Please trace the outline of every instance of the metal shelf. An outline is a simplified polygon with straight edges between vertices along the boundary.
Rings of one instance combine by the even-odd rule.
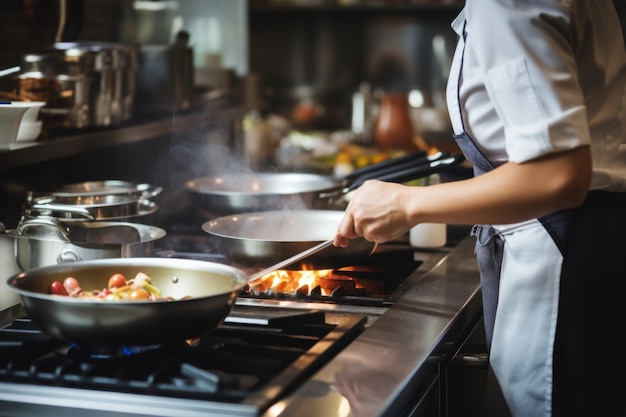
[[[137,121],[130,124],[113,128],[92,129],[82,132],[72,132],[57,135],[50,139],[28,142],[16,143],[5,149],[0,149],[0,173],[56,159],[67,157],[120,145],[151,140],[161,137],[181,132],[187,129],[200,127],[215,119],[215,115],[209,118],[205,112],[191,112],[187,114],[182,114],[150,120]],[[235,117],[227,111],[219,114],[225,118]]]
[[[302,3],[285,1],[279,2],[251,1],[249,8],[251,12],[347,12],[351,13],[356,12],[372,13],[389,12],[435,11],[440,10],[446,11],[453,10],[460,10],[463,6],[465,0],[449,0],[445,1],[427,0],[415,0],[411,2],[401,2],[391,3],[382,1],[378,2],[357,2],[350,4],[342,4],[321,0],[317,2]]]

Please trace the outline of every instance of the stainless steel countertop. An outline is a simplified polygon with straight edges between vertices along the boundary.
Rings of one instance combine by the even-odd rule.
[[[436,378],[439,361],[469,329],[481,316],[481,306],[478,267],[473,254],[474,239],[469,237],[461,241],[449,254],[445,256],[390,308],[366,329],[359,337],[291,395],[273,406],[265,413],[263,417],[293,417],[307,415],[331,417],[397,415]]]
[[[466,236],[455,247],[421,253],[426,262],[410,276],[416,282],[391,307],[358,312],[372,317],[362,334],[287,397],[274,404],[264,413],[262,417],[296,417],[307,416],[346,417],[395,416],[402,415],[437,378],[439,365],[481,317],[481,309],[478,270],[473,253],[474,239]],[[256,415],[254,408],[244,404],[226,410],[216,404],[193,400],[161,399],[153,396],[148,404],[142,396],[116,393],[99,393],[68,388],[24,386],[0,382],[0,401],[23,402],[23,407],[6,415],[32,416],[51,406],[72,407],[67,416],[84,415],[85,409],[92,415],[108,415],[112,412],[120,412],[125,415],[160,416],[171,416],[175,409],[186,416]]]

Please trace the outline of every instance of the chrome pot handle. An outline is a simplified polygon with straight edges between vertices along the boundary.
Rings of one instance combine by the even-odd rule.
[[[67,236],[69,232],[68,230],[61,222],[54,218],[48,217],[32,217],[24,218],[24,216],[18,225],[17,230],[18,235],[25,237],[40,239],[59,240],[68,242],[70,241]]]
[[[56,258],[58,264],[68,263],[81,261],[83,259],[79,254],[74,251],[70,249],[65,249],[58,255],[57,260]]]
[[[57,212],[65,214],[77,215],[87,220],[96,220],[92,213],[88,209],[81,207],[76,207],[69,205],[64,205],[48,202],[44,199],[40,199],[39,202],[34,204],[27,209],[30,215],[36,214],[46,216],[52,216],[52,213]]]

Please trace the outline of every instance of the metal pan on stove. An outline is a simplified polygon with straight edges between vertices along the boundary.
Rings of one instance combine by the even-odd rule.
[[[334,237],[338,226],[343,216],[343,210],[286,210],[236,214],[209,220],[202,225],[202,230],[209,234],[218,252],[236,264],[248,267],[258,266],[262,267],[267,266],[294,255]],[[348,248],[329,247],[307,258],[306,262],[318,269],[329,268],[355,264],[366,257],[372,252],[374,245],[362,238],[352,240]]]
[[[230,174],[199,178],[187,182],[186,189],[193,205],[209,217],[216,217],[238,213],[291,209],[336,209],[343,196],[362,185],[367,179],[376,179],[400,183],[427,176],[455,166],[464,161],[464,156],[441,153],[427,157],[422,151],[410,155],[370,166],[355,172],[351,176],[341,179],[329,176],[305,173],[264,173]]]
[[[196,260],[149,258],[125,258],[121,259],[104,259],[46,266],[17,274],[7,280],[8,287],[19,294],[27,314],[42,331],[56,339],[86,345],[106,346],[123,345],[145,345],[161,343],[179,343],[211,331],[218,327],[229,313],[239,292],[247,283],[249,278],[242,270],[226,265]],[[151,277],[151,283],[159,288],[163,295],[174,297],[175,301],[106,301],[55,295],[48,293],[53,281],[62,281],[69,276],[76,277],[84,290],[100,289],[107,286],[108,278],[116,273],[122,273],[128,278],[134,277],[140,271]],[[180,299],[189,295],[190,299]]]

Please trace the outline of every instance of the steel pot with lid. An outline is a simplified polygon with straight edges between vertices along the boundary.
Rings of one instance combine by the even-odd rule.
[[[52,192],[39,192],[31,191],[27,193],[23,215],[30,217],[40,216],[79,221],[103,221],[124,220],[153,213],[158,209],[158,205],[150,199],[160,194],[163,188],[144,183],[138,184],[126,181],[116,180],[105,180],[103,181],[90,181],[65,185]]]
[[[4,233],[3,239],[13,239],[15,247],[15,255],[18,267],[24,271],[43,266],[86,260],[109,258],[124,258],[140,256],[148,256],[152,254],[155,242],[167,235],[164,230],[154,226],[125,222],[86,222],[65,221],[50,217],[24,217],[16,228],[8,230]]]

